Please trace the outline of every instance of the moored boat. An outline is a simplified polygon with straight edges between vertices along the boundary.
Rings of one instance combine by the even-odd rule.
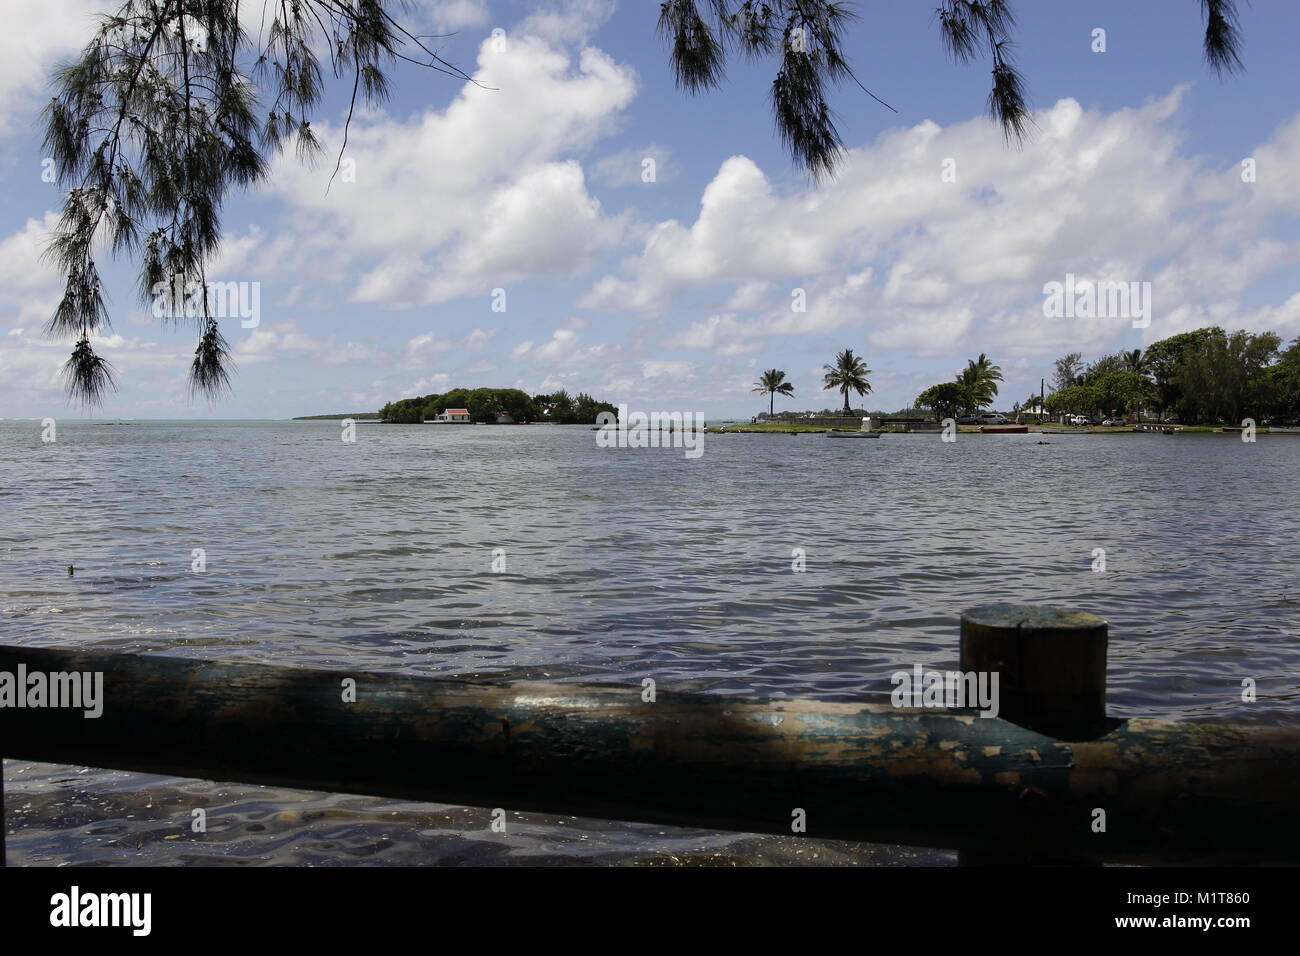
[[[986,434],[1019,434],[1028,433],[1029,425],[984,425],[980,426],[980,432]]]
[[[825,433],[827,437],[842,438],[880,438],[882,433],[876,432],[841,430],[828,429]]]

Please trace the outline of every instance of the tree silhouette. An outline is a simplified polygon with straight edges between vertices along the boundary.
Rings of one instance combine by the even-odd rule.
[[[850,415],[849,392],[853,391],[862,396],[872,391],[868,378],[872,370],[849,348],[837,353],[834,365],[824,365],[824,390],[835,389],[841,391],[844,397],[844,415]]]
[[[794,396],[794,387],[792,383],[785,381],[786,372],[775,369],[771,369],[764,372],[752,390],[762,395],[770,396],[769,416],[774,415],[774,394],[781,394],[785,396]]]

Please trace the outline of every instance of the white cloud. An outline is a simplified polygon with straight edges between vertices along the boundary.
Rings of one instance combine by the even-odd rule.
[[[329,365],[343,365],[357,363],[385,363],[391,358],[385,350],[365,343],[339,339],[332,333],[323,338],[314,337],[291,320],[279,323],[265,324],[251,330],[241,330],[232,343],[232,354],[237,364],[307,360]]]
[[[446,339],[440,340],[431,332],[413,338],[408,341],[405,348],[404,364],[413,367],[417,367],[440,355],[450,351],[453,347],[452,343]]]
[[[586,347],[581,347],[579,337],[575,329],[561,328],[555,330],[550,340],[539,345],[529,339],[517,345],[510,353],[512,358],[532,362],[562,363],[568,365],[589,363],[599,360],[607,360],[619,351],[618,347],[600,344]]]
[[[644,361],[639,363],[643,378],[648,379],[671,378],[669,379],[688,380],[694,378],[694,371],[695,367],[692,363],[684,361]]]
[[[617,243],[622,233],[619,221],[602,219],[600,203],[586,193],[582,168],[576,161],[547,164],[520,177],[488,198],[479,221],[479,229],[465,235],[442,261],[437,272],[423,281],[418,300],[436,303],[478,290],[499,287],[530,276],[575,274],[589,264],[592,257],[605,247]],[[376,290],[365,281],[357,297],[361,301],[385,301],[384,290]]]
[[[438,33],[454,32],[487,25],[489,18],[489,9],[486,0],[421,0],[420,6],[424,15]]]
[[[346,157],[355,161],[355,183],[336,180],[327,197],[323,189],[332,169],[307,170],[288,156],[278,162],[270,188],[291,206],[297,241],[280,247],[276,269],[297,271],[324,257],[337,264],[338,276],[362,275],[351,292],[353,300],[403,307],[436,303],[467,294],[482,294],[535,275],[571,275],[587,266],[599,250],[622,240],[622,219],[605,216],[598,201],[588,194],[582,167],[572,158],[611,130],[614,117],[630,102],[636,88],[632,72],[593,47],[572,54],[520,29],[512,32],[506,53],[494,53],[490,39],[481,44],[475,76],[483,86],[468,84],[445,110],[431,110],[402,121],[380,114],[354,119]],[[321,138],[327,145],[338,142],[341,130],[322,126]]]
[[[817,335],[836,330],[858,330],[873,346],[940,355],[975,346],[1008,354],[1039,353],[1064,345],[1091,351],[1132,334],[1129,320],[1047,320],[1042,313],[1042,286],[1067,274],[1152,282],[1155,312],[1146,340],[1172,335],[1214,301],[1229,315],[1228,324],[1265,313],[1235,304],[1243,290],[1300,262],[1300,244],[1271,236],[1273,220],[1300,210],[1300,178],[1291,173],[1300,155],[1300,116],[1284,124],[1256,150],[1258,182],[1243,184],[1238,167],[1219,171],[1187,153],[1177,121],[1183,89],[1140,107],[1101,113],[1066,99],[1037,114],[1038,135],[1021,150],[1008,150],[988,119],[941,127],[930,121],[882,135],[875,143],[851,151],[837,182],[779,194],[755,163],[741,155],[726,160],[703,192],[695,222],[664,221],[648,228],[641,253],[593,282],[579,303],[588,308],[651,316],[669,313],[686,294],[736,283],[723,314],[692,323],[675,337],[676,345],[737,353],[762,344],[770,335]],[[792,312],[788,293],[797,286],[807,293],[807,312]],[[1284,305],[1268,310],[1271,322],[1286,328],[1293,311]],[[955,162],[956,182],[945,182],[940,174],[949,158]]]
[[[96,25],[95,14],[106,13],[109,5],[99,0],[6,0],[4,12],[6,28],[0,32],[0,134],[29,129],[36,121],[36,114],[48,92],[48,82],[53,68],[61,61],[71,59],[89,40]],[[34,165],[31,175],[33,183],[38,181],[39,171]]]
[[[13,311],[13,317],[19,321],[42,325],[49,320],[62,296],[63,282],[56,268],[42,256],[59,217],[55,212],[47,212],[41,220],[29,219],[21,230],[0,241],[0,308]]]
[[[557,46],[585,45],[614,12],[616,4],[613,0],[555,0],[545,4],[534,4],[537,8],[521,23],[516,32],[541,38]]]
[[[761,333],[754,326],[738,321],[734,313],[712,315],[704,320],[693,323],[670,340],[670,345],[693,349],[711,349],[722,355],[733,355],[756,351],[762,344],[755,338]]]
[[[755,310],[768,301],[770,294],[770,284],[762,281],[746,282],[735,289],[732,295],[725,304],[725,308],[732,310]]]
[[[412,338],[405,345],[402,358],[402,366],[410,368],[419,367],[446,354],[460,350],[480,349],[485,347],[497,330],[486,330],[475,328],[458,340],[439,337],[437,333],[431,331]]]
[[[775,276],[819,271],[829,266],[832,238],[797,202],[778,199],[757,164],[744,156],[735,156],[725,161],[702,195],[699,218],[688,229],[673,219],[652,227],[640,259],[631,261],[632,281],[605,276],[581,303],[585,307],[618,311],[658,311],[667,305],[673,292],[696,284],[725,281],[766,281]]]
[[[396,390],[393,394],[403,397],[413,397],[446,391],[452,387],[450,374],[438,373],[419,380],[403,389]],[[385,400],[392,401],[391,397]]]
[[[211,281],[248,281],[248,273],[254,271],[255,256],[260,255],[266,246],[266,237],[262,228],[255,224],[250,226],[244,235],[232,235],[223,237],[217,253],[207,264],[206,272]]]

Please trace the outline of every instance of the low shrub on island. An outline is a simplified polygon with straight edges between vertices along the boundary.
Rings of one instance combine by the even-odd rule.
[[[418,423],[430,420],[450,408],[465,408],[474,422],[494,422],[498,414],[503,412],[511,416],[515,422],[551,422],[561,424],[595,424],[597,415],[602,411],[617,412],[617,408],[610,403],[598,401],[584,392],[573,397],[563,390],[550,394],[529,395],[521,390],[512,388],[456,388],[444,393],[403,399],[386,404],[380,411],[380,418],[391,423]]]

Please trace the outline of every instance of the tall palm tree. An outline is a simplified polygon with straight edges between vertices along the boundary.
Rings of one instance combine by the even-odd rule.
[[[872,372],[859,357],[855,356],[853,349],[846,349],[837,353],[834,365],[825,365],[824,390],[840,390],[844,396],[844,416],[850,415],[849,392],[853,391],[860,395],[864,395],[873,391],[868,379]]]
[[[781,394],[788,397],[794,395],[794,387],[792,383],[785,381],[786,374],[783,370],[769,369],[762,374],[752,391],[771,396],[769,406],[769,418],[774,414],[774,394]]]
[[[966,368],[957,376],[957,382],[967,389],[976,408],[984,408],[991,404],[998,391],[997,382],[1003,381],[1002,370],[982,352],[976,360],[969,360]]]

